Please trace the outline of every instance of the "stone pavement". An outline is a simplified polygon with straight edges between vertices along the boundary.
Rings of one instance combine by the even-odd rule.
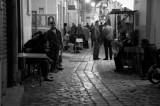
[[[41,87],[35,81],[34,86],[30,87],[31,83],[26,83],[24,86],[24,92],[22,100],[22,106],[160,106],[160,90],[157,85],[153,85],[147,80],[140,80],[139,76],[134,74],[117,73],[113,71],[115,67],[113,60],[103,60],[104,56],[104,52],[102,47],[100,55],[101,60],[93,61],[92,53],[92,49],[86,49],[81,52],[77,54],[69,53],[63,53],[63,66],[64,70],[57,73],[53,74],[54,80],[53,82],[43,82]]]

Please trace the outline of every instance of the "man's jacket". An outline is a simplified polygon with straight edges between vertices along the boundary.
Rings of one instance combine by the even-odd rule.
[[[59,46],[62,45],[62,41],[61,32],[57,29],[56,28],[56,33],[54,33],[51,29],[47,31],[46,36],[46,40],[49,41],[49,46],[51,47],[55,46]]]

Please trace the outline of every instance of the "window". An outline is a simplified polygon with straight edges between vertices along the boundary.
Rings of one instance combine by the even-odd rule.
[[[44,14],[44,8],[39,8],[39,14]]]

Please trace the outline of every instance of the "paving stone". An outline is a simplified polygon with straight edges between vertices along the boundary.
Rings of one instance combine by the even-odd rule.
[[[28,82],[24,84],[24,94],[22,100],[22,106],[159,106],[160,104],[159,98],[160,94],[159,90],[156,85],[152,85],[148,80],[144,81],[140,80],[139,75],[134,74],[118,73],[114,72],[115,65],[113,60],[100,60],[94,61],[92,54],[92,49],[88,49],[82,51],[78,54],[63,53],[63,66],[64,70],[57,73],[51,73],[51,77],[52,75],[54,80],[53,82],[43,82],[41,87],[37,82],[31,82],[33,83]],[[104,59],[104,48],[102,47],[99,57]],[[34,86],[35,87],[31,87],[31,85]]]

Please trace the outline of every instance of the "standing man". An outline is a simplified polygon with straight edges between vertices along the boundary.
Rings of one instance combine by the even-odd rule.
[[[89,30],[90,28],[90,26],[87,22],[86,26]]]
[[[92,22],[90,29],[91,35],[91,46],[93,46],[93,40],[94,30],[94,26]]]
[[[61,33],[56,27],[55,22],[51,22],[50,25],[51,25],[51,29],[47,31],[46,35],[46,39],[49,43],[50,51],[49,56],[53,61],[53,63],[52,63],[50,71],[52,72],[56,72],[58,70],[63,70],[63,68],[59,66],[59,51],[62,46],[62,40]]]
[[[77,28],[75,24],[73,22],[72,24],[71,31],[75,31],[76,33],[77,29]]]
[[[107,21],[104,25],[103,32],[103,36],[104,46],[105,52],[105,56],[104,60],[108,60],[108,50],[109,48],[109,52],[110,60],[112,60],[112,46],[113,36],[113,32],[114,30],[112,26],[111,26],[109,21]]]
[[[85,37],[85,42],[84,40],[85,44],[84,42],[84,47],[88,49],[89,47],[88,41],[90,34],[90,30],[86,27],[88,26],[84,26],[83,28],[82,26],[82,31]]]
[[[100,31],[99,30],[99,21],[96,21],[95,24],[93,38],[93,42],[94,40],[93,47],[93,60],[99,60],[100,58],[99,57],[99,53],[101,41]]]
[[[100,36],[102,36],[103,25],[101,21],[99,26]]]

